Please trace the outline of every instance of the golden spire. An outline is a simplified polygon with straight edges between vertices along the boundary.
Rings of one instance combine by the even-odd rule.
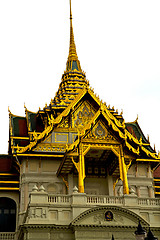
[[[69,54],[66,66],[66,70],[69,71],[76,70],[82,72],[79,60],[78,59],[77,53],[76,51],[76,47],[74,39],[73,27],[72,22],[72,13],[71,4],[71,0],[70,1],[70,41],[69,50]]]
[[[75,45],[73,29],[72,21],[72,17],[71,0],[69,0],[70,4],[70,36],[69,53],[66,65],[66,70],[62,76],[62,79],[55,97],[51,102],[50,105],[53,109],[58,107],[63,109],[71,103],[79,93],[80,90],[89,87],[89,81],[86,80],[86,76],[84,72],[82,70],[78,58],[76,50],[76,45]]]

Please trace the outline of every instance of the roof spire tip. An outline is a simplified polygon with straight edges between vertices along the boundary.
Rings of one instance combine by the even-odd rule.
[[[8,110],[9,114],[11,114],[10,107],[8,105]]]

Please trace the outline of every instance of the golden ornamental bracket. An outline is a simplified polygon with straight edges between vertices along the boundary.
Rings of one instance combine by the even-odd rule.
[[[77,163],[75,162],[73,157],[71,157],[71,159],[76,168],[79,174],[79,162]]]

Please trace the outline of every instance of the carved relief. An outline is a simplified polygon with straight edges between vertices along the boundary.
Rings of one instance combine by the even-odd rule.
[[[61,123],[59,123],[57,127],[60,128],[69,128],[69,117],[65,118],[64,121],[63,119]]]
[[[43,143],[45,144],[41,143],[43,144],[38,144],[36,148],[33,149],[33,151],[44,152],[65,152],[66,148],[66,147],[65,143],[64,145],[54,144],[49,144],[45,143],[47,144]]]
[[[86,102],[82,104],[74,114],[73,117],[73,127],[78,128],[76,127],[80,128],[84,126],[91,120],[95,113],[95,112],[88,102]]]
[[[30,217],[33,218],[46,218],[46,209],[42,208],[37,208],[39,207],[32,209],[31,212]]]
[[[110,224],[119,225],[120,223],[120,225],[124,224],[124,217],[122,215],[118,214],[114,214],[110,211],[108,211],[106,212],[98,213],[93,216],[93,220],[96,224],[97,223],[101,225]]]
[[[98,138],[102,138],[106,136],[107,135],[107,131],[106,130],[102,125],[100,122],[99,122],[97,127],[95,128],[94,132],[95,136],[100,137]]]
[[[109,131],[108,131],[106,127],[103,123],[102,121],[98,121],[98,122],[93,128],[85,137],[85,139],[95,139],[104,140],[110,142],[118,143],[116,139],[115,139],[113,135],[111,135]]]

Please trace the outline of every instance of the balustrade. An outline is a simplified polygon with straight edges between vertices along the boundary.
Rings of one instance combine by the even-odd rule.
[[[1,232],[0,235],[0,239],[3,240],[14,240],[15,238],[15,233],[7,232]]]
[[[138,205],[143,205],[143,206],[145,205],[150,206],[148,205],[155,206],[160,206],[160,199],[156,198],[138,198]]]
[[[85,196],[86,200],[86,204],[89,205],[122,205],[120,206],[124,205],[124,202],[125,196],[120,197],[116,196],[103,196],[91,195],[87,195]],[[72,196],[70,195],[48,195],[48,202],[52,204],[52,203],[57,204],[71,204],[71,200]],[[138,200],[138,205],[145,206],[160,206],[160,199],[154,198],[137,198]]]
[[[70,203],[70,196],[68,195],[49,195],[48,198],[48,202],[51,203],[61,203],[59,204],[66,203]]]

